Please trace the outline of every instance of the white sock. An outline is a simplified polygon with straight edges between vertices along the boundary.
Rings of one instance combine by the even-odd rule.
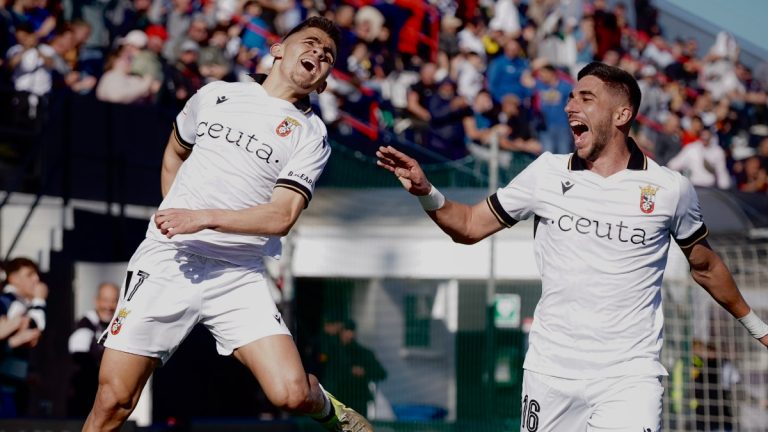
[[[330,416],[332,409],[331,402],[322,386],[320,385],[321,394],[323,398],[324,402],[323,407],[321,411],[310,415],[313,419],[324,420]]]

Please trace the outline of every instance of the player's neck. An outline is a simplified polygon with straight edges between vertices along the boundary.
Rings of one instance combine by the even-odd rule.
[[[280,79],[275,71],[275,73],[269,74],[262,84],[262,86],[269,96],[285,100],[293,104],[307,95],[296,92],[294,87],[289,84],[286,79]]]
[[[614,138],[603,150],[599,156],[593,161],[586,160],[587,169],[605,178],[609,177],[627,168],[630,157],[630,152],[627,143],[627,137],[622,135],[621,137]]]

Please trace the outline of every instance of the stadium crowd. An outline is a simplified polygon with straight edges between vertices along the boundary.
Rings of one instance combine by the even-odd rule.
[[[644,95],[634,136],[643,149],[661,163],[688,175],[694,185],[768,193],[768,62],[752,70],[739,61],[739,48],[733,37],[723,31],[702,56],[697,40],[668,40],[659,26],[650,0],[607,4],[605,0],[252,0],[0,0],[0,91],[11,95],[13,117],[19,124],[44,118],[49,93],[62,90],[95,97],[101,101],[125,104],[155,104],[176,112],[197,89],[214,80],[247,81],[252,73],[267,73],[272,63],[268,46],[306,16],[321,14],[334,20],[343,32],[335,71],[325,92],[312,100],[331,130],[349,142],[375,142],[384,130],[452,160],[487,159],[490,139],[497,135],[503,153],[570,153],[572,136],[564,109],[577,70],[594,59],[621,67],[637,76]],[[627,7],[634,7],[635,24],[630,26]]]

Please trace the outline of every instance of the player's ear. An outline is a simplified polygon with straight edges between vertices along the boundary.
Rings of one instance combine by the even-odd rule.
[[[317,94],[321,94],[327,87],[327,81],[323,81],[317,88],[316,90]]]
[[[270,46],[270,54],[276,59],[281,59],[283,55],[283,47],[281,43],[274,43],[274,44]]]
[[[615,112],[614,117],[614,122],[616,126],[620,127],[625,125],[629,123],[632,117],[632,111],[631,107],[627,106],[619,106]]]

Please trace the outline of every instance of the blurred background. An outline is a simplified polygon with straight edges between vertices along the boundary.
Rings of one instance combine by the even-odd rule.
[[[7,262],[23,256],[35,263],[47,288],[47,327],[19,358],[24,367],[16,370],[0,362],[0,392],[16,399],[17,411],[0,421],[0,430],[77,430],[90,405],[99,357],[94,335],[107,326],[114,310],[114,289],[100,284],[121,284],[128,259],[143,238],[149,218],[160,201],[159,174],[162,154],[174,117],[194,91],[213,80],[250,81],[249,73],[268,73],[271,63],[267,47],[308,15],[329,16],[342,30],[342,42],[328,90],[311,102],[328,126],[333,153],[311,204],[285,242],[283,260],[270,263],[273,295],[295,336],[306,368],[319,376],[329,390],[371,418],[381,431],[517,431],[521,422],[521,367],[532,317],[541,289],[532,251],[532,224],[522,223],[474,246],[453,245],[388,173],[375,167],[375,147],[390,144],[419,158],[431,180],[455,201],[475,203],[505,184],[542,152],[570,153],[572,139],[563,108],[578,70],[593,59],[619,66],[638,77],[644,96],[633,136],[650,158],[688,176],[697,188],[713,244],[727,262],[748,301],[765,320],[768,316],[768,53],[765,48],[768,2],[753,0],[441,0],[0,0],[0,258]],[[665,339],[665,431],[768,431],[768,353],[689,278],[686,260],[673,245],[664,284]],[[317,426],[274,410],[247,371],[233,359],[218,356],[208,332],[196,328],[166,366],[156,372],[126,430],[273,431],[317,430]]]

